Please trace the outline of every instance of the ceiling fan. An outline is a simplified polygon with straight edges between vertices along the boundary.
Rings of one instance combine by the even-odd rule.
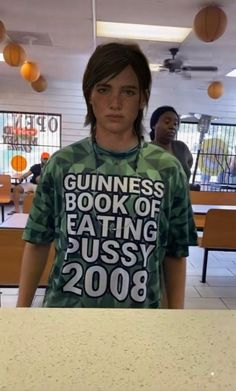
[[[168,70],[171,73],[186,72],[190,72],[194,71],[201,72],[201,71],[206,72],[215,72],[219,69],[218,68],[214,66],[196,66],[184,65],[182,60],[176,56],[179,50],[178,48],[171,48],[169,50],[172,57],[164,60],[163,65],[160,66],[160,71],[164,71]]]

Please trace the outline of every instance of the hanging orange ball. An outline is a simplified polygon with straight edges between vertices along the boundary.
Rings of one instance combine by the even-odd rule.
[[[222,83],[218,81],[213,81],[208,87],[208,91],[207,89],[208,95],[209,97],[213,99],[217,99],[221,97],[223,95],[224,91],[224,87]]]
[[[25,51],[24,50],[20,45],[14,43],[10,43],[6,45],[3,50],[3,56],[6,63],[11,66],[19,66],[25,61],[26,55]]]
[[[5,27],[2,21],[0,19],[0,41],[5,39],[6,31]]]
[[[21,67],[20,72],[22,77],[28,81],[30,82],[34,82],[39,78],[40,74],[39,68],[38,67],[36,63],[26,61]]]
[[[42,92],[46,90],[47,86],[47,82],[45,78],[41,75],[37,80],[31,83],[32,88],[37,92]]]
[[[223,10],[216,6],[209,6],[200,10],[197,14],[194,19],[193,25],[193,29],[195,33],[199,39],[205,42],[212,42],[218,39],[225,31],[227,24],[227,17]]]

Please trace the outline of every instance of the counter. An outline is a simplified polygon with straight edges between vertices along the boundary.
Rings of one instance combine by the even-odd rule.
[[[33,309],[0,309],[0,391],[11,391],[154,391],[236,391],[236,311],[218,310],[168,310],[60,309],[31,308]]]

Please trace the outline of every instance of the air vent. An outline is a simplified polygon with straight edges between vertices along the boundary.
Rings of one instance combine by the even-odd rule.
[[[17,42],[18,44],[31,45],[49,46],[53,46],[52,41],[48,33],[39,33],[24,31],[7,31],[8,36],[13,42]]]

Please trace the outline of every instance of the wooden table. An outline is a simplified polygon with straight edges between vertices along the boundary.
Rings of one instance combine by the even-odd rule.
[[[234,205],[213,205],[197,204],[193,204],[192,207],[194,213],[197,214],[205,214],[211,209],[225,209],[236,210],[236,206]]]
[[[27,220],[29,215],[25,213],[15,213],[7,218],[1,225],[0,223],[0,230],[3,228],[17,228],[24,229],[26,225]]]
[[[0,389],[6,391],[109,391],[236,391],[236,311],[222,310],[181,310],[95,309],[19,308],[17,309],[0,309],[1,352],[0,357]]]
[[[12,215],[0,225],[0,252],[1,256],[0,267],[0,286],[8,286],[10,287],[19,285],[19,279],[22,259],[25,243],[22,239],[23,231],[26,225],[27,220],[29,215],[25,213],[16,213]],[[54,258],[54,246],[51,247],[47,263],[44,272],[40,281],[39,286],[47,286],[48,277]],[[1,390],[1,383],[0,388]]]

